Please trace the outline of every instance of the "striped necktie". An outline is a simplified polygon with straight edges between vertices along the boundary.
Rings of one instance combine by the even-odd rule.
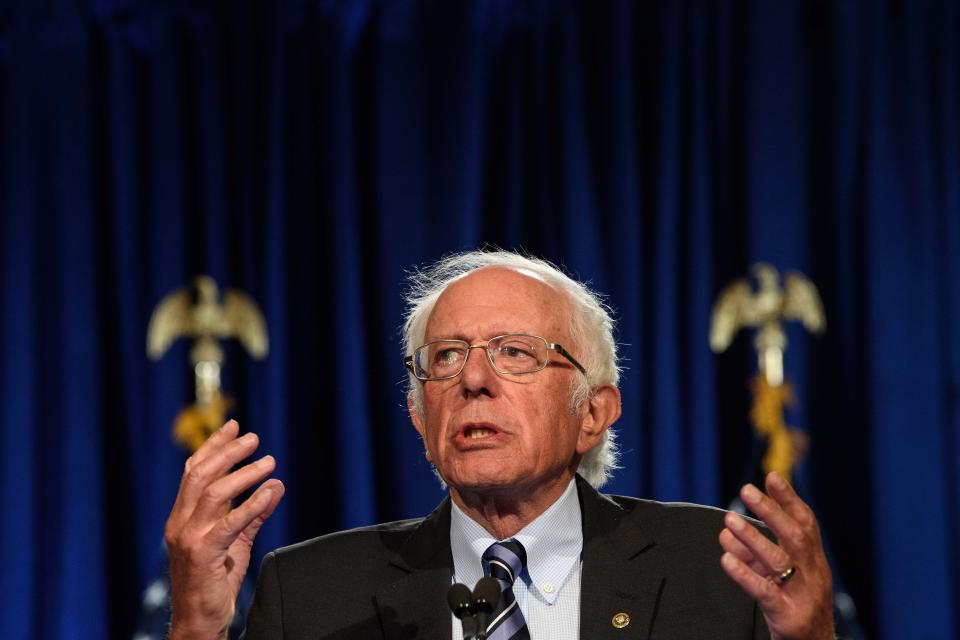
[[[515,598],[512,587],[515,580],[519,576],[526,564],[526,553],[521,543],[513,538],[492,544],[483,554],[482,561],[485,575],[494,577],[500,584],[501,596],[497,605],[490,617],[487,629],[487,640],[529,640],[530,636],[524,618]]]

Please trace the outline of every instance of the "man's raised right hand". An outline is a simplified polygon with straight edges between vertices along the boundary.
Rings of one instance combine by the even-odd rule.
[[[233,509],[232,499],[270,475],[275,467],[275,459],[268,455],[229,473],[230,469],[253,453],[258,445],[258,437],[251,432],[238,439],[239,425],[232,419],[207,440],[186,463],[177,498],[165,526],[165,540],[170,562],[172,593],[172,611],[170,640],[214,640],[223,637],[234,615],[236,599],[248,567],[253,540],[284,494],[285,488],[278,479],[268,479],[243,503]]]

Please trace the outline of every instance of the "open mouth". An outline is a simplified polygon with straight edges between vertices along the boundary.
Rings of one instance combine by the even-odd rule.
[[[457,438],[463,441],[471,442],[491,438],[500,435],[501,431],[497,426],[489,423],[469,423],[461,426],[457,434]]]
[[[496,431],[490,428],[482,426],[475,427],[468,427],[464,432],[464,436],[469,439],[479,439],[495,435]]]

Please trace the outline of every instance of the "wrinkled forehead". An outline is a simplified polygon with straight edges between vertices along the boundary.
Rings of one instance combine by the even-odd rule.
[[[570,316],[570,300],[563,290],[535,272],[523,268],[485,267],[464,275],[451,283],[438,298],[427,324],[427,337],[435,337],[453,330],[474,331],[479,334],[520,331],[558,333],[566,334]],[[560,340],[562,336],[550,335],[553,340]]]

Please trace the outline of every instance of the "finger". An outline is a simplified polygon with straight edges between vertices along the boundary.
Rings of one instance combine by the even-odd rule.
[[[255,524],[253,534],[259,531],[260,527],[272,513],[285,491],[283,484],[279,480],[271,479],[265,483],[249,498],[223,518],[210,531],[207,536],[212,543],[223,549],[228,549],[251,525]]]
[[[729,529],[725,528],[721,532],[719,536],[719,542],[724,550],[734,555],[754,571],[761,575],[766,575],[768,570],[765,565],[756,558],[749,548],[739,541],[733,533]]]
[[[777,472],[770,472],[766,478],[765,486],[769,494],[791,518],[803,528],[816,527],[816,519],[811,509],[797,494],[791,485]]]
[[[247,525],[239,537],[248,545],[252,545],[257,534],[265,522],[272,514],[282,498],[285,492],[285,486],[279,481],[275,481],[276,485],[272,486],[272,501],[264,512]]]
[[[803,556],[805,544],[805,531],[796,521],[782,509],[778,502],[763,493],[752,484],[747,484],[741,490],[740,496],[748,508],[770,528],[776,536],[778,542],[788,553]]]
[[[222,425],[220,429],[212,434],[191,456],[187,463],[191,465],[200,463],[210,455],[210,453],[230,441],[236,439],[239,432],[239,425],[236,420],[231,419]]]
[[[208,456],[198,464],[188,466],[185,470],[175,506],[189,517],[206,487],[221,477],[232,467],[250,455],[257,448],[259,441],[255,433],[248,433],[243,436],[227,443],[209,452]]]
[[[778,608],[786,606],[785,597],[781,590],[770,581],[758,575],[734,555],[730,553],[724,553],[721,558],[721,566],[730,578],[739,585],[741,589],[757,602],[765,614],[774,611]]]
[[[181,501],[181,496],[184,491],[184,486],[191,472],[201,463],[208,458],[215,452],[235,439],[239,431],[239,426],[236,420],[229,420],[216,432],[207,439],[185,462],[180,484],[173,508],[170,516],[174,519],[180,508],[184,506]]]
[[[267,455],[252,463],[244,466],[222,478],[211,483],[203,491],[190,519],[193,526],[204,528],[211,522],[229,511],[229,505],[234,498],[258,482],[269,476],[276,467],[275,459],[271,456]]]
[[[723,549],[728,552],[732,553],[740,559],[744,563],[748,564],[754,560],[754,556],[750,549],[740,542],[736,537],[728,528],[724,528],[719,535],[719,541]]]
[[[736,513],[728,512],[725,517],[725,523],[733,536],[748,548],[754,557],[765,569],[759,572],[763,576],[778,575],[792,565],[792,560],[785,550],[772,542],[744,518]]]

